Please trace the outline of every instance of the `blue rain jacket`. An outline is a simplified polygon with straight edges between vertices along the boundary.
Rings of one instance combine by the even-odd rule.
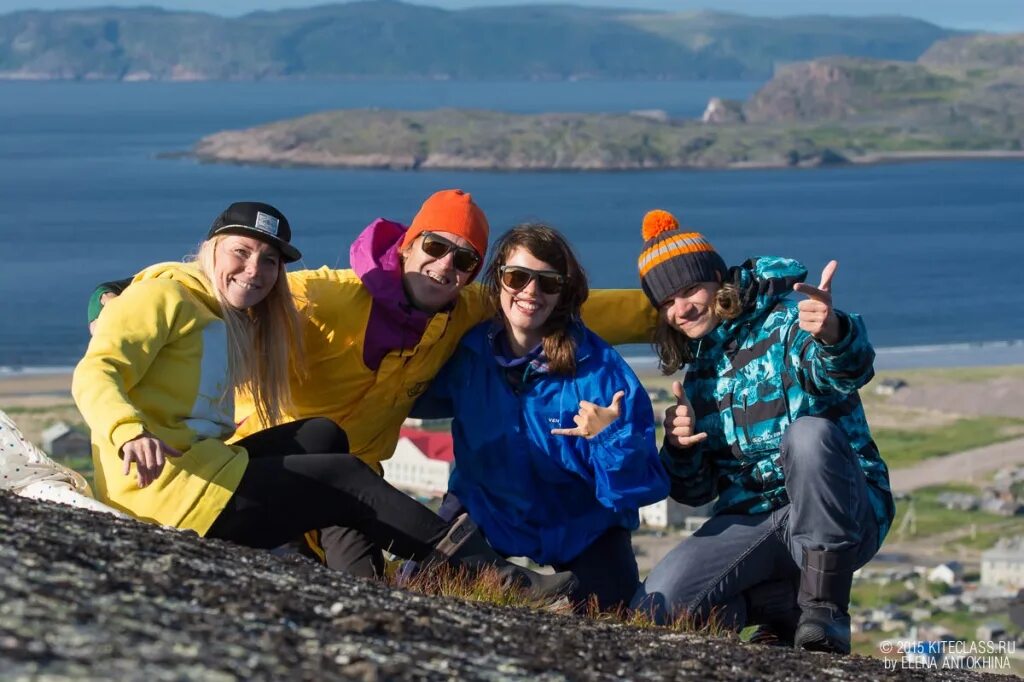
[[[554,375],[526,362],[524,382],[515,390],[495,352],[496,335],[505,332],[493,322],[484,322],[465,335],[457,351],[416,404],[412,415],[427,417],[454,416],[452,427],[456,465],[448,484],[497,551],[508,556],[526,556],[541,564],[563,564],[572,560],[610,527],[638,528],[638,508],[666,498],[669,488],[668,478],[657,453],[652,405],[645,389],[620,355],[610,346],[582,325],[573,328],[577,343],[577,371],[574,377]],[[551,435],[552,428],[573,428],[581,399],[607,407],[618,390],[625,390],[620,417],[592,439]]]

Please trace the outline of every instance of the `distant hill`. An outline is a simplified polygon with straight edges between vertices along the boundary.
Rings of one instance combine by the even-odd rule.
[[[941,41],[935,44],[920,57],[919,62],[927,66],[936,68],[985,69],[999,69],[1007,67],[1024,68],[1024,36],[1018,35],[992,35],[964,36]]]
[[[789,65],[745,103],[713,99],[703,120],[669,120],[662,111],[630,114],[523,114],[449,109],[417,112],[361,109],[326,112],[243,130],[218,133],[199,140],[193,152],[198,159],[215,162],[404,169],[436,168],[508,170],[628,170],[694,167],[785,167],[943,156],[1024,156],[1024,62],[1006,64],[1005,52],[1015,44],[1024,45],[1024,36],[1008,37],[992,60],[973,58],[970,69],[927,66],[921,63],[836,57]],[[981,36],[976,45],[957,39],[955,53],[981,54],[988,37]]]
[[[743,106],[748,122],[781,124],[838,122],[861,129],[889,130],[888,139],[904,138],[908,148],[944,146],[948,149],[1020,148],[1024,143],[1024,34],[949,39],[935,44],[916,63],[844,58],[831,58],[786,67]]]
[[[375,0],[271,12],[259,12],[232,19],[202,13],[174,12],[151,8],[16,12],[0,16],[0,78],[39,79],[196,80],[287,78],[372,78],[537,79],[597,78],[626,79],[767,79],[779,64],[836,54],[885,59],[915,59],[937,41],[955,33],[915,19],[892,17],[866,18],[826,17],[757,18],[714,12],[676,13],[631,11],[549,5],[447,10],[388,0]]]

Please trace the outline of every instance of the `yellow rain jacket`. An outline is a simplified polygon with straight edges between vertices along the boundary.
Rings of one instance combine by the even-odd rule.
[[[224,390],[228,387],[226,331],[211,285],[194,265],[168,263],[149,269],[165,276],[133,284],[105,308],[85,355],[74,371],[72,394],[92,433],[97,498],[114,507],[151,522],[194,530],[203,536],[231,498],[248,464],[248,455],[243,448],[223,443],[234,433],[234,396]],[[145,488],[138,488],[135,474],[123,475],[120,448],[146,430],[184,454],[169,459],[158,479]]]

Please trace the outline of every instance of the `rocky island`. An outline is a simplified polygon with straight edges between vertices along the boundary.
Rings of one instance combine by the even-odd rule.
[[[366,109],[324,112],[244,130],[219,132],[199,140],[192,152],[201,161],[286,166],[313,166],[342,168],[607,171],[686,168],[791,167],[901,159],[970,156],[1024,156],[1024,35],[959,37],[940,41],[914,62],[847,57],[825,58],[786,66],[746,102],[712,99],[702,120],[672,120],[661,112],[636,112],[629,114],[514,114],[491,111],[448,109],[420,112]]]

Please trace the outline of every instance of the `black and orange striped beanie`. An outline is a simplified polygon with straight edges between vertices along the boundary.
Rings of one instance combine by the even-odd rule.
[[[727,268],[722,258],[702,234],[679,226],[678,222],[672,214],[663,210],[652,210],[646,214],[643,221],[642,234],[645,241],[644,248],[637,262],[642,288],[654,306],[658,307],[677,291],[697,282],[720,281],[725,276]]]

